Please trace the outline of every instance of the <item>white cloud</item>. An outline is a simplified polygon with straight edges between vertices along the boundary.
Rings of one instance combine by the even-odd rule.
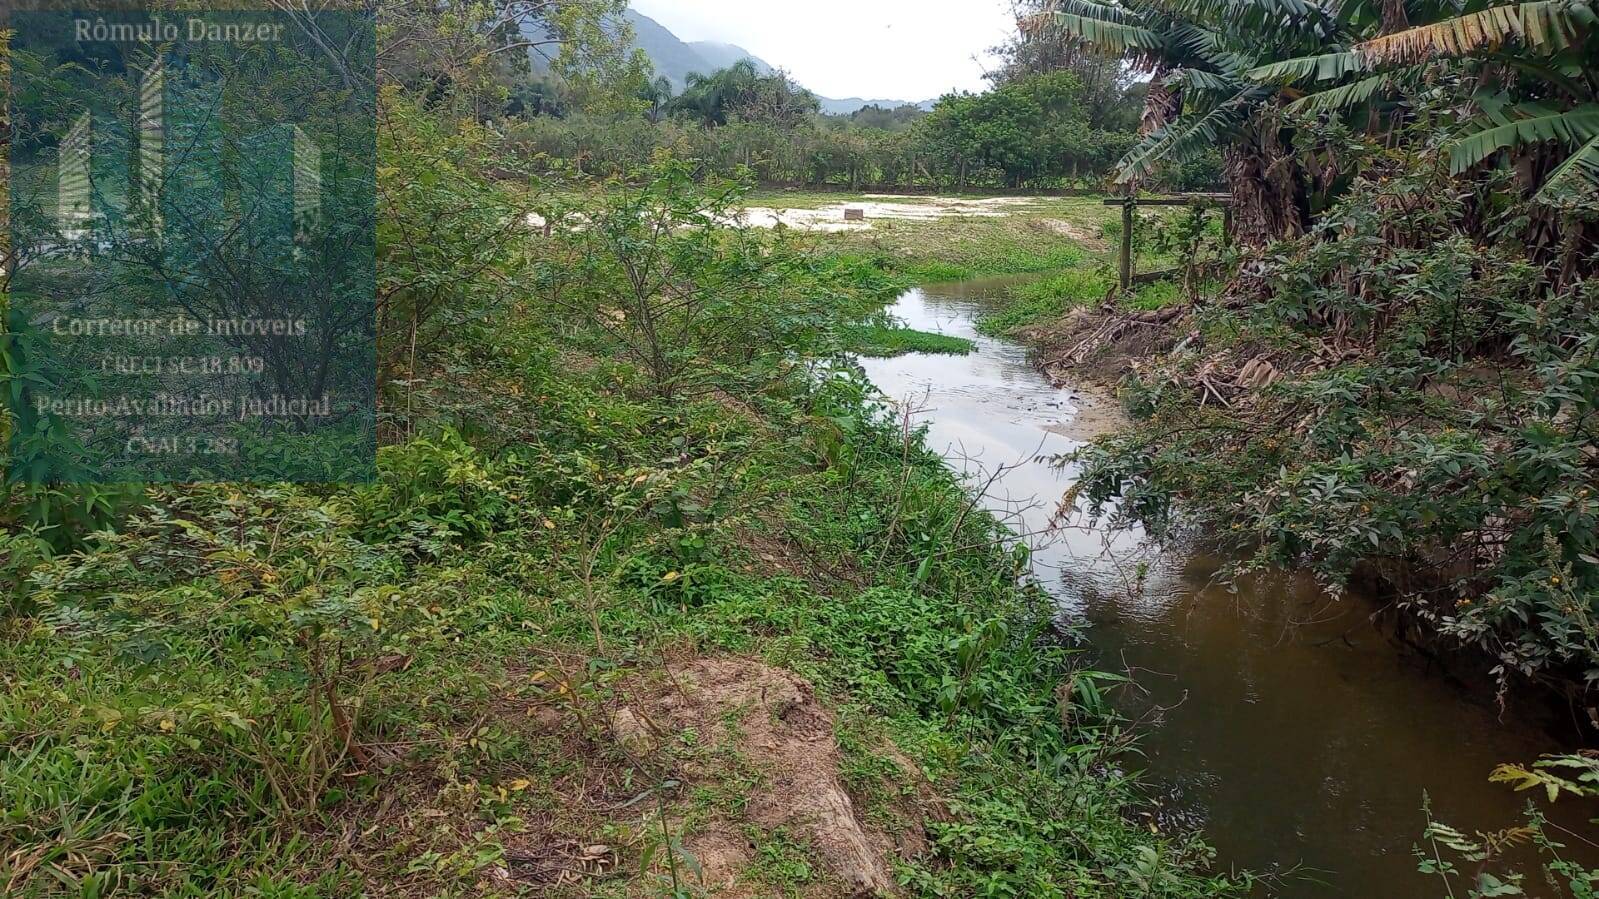
[[[710,40],[737,44],[772,64],[787,69],[800,83],[823,96],[921,100],[933,98],[953,89],[983,90],[983,72],[996,64],[986,51],[1003,41],[1015,25],[1008,0],[634,0],[634,8],[664,25],[685,41]]]

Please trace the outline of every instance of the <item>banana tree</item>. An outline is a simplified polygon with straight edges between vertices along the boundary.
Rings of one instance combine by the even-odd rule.
[[[1280,85],[1249,79],[1246,74],[1266,62],[1305,55],[1341,36],[1341,25],[1330,12],[1307,0],[1061,0],[1030,27],[1057,27],[1103,53],[1118,56],[1153,76],[1140,140],[1118,164],[1116,180],[1130,189],[1165,165],[1180,163],[1219,148],[1233,202],[1233,237],[1242,244],[1255,246],[1303,232],[1310,214],[1309,179],[1292,146],[1292,129],[1281,113],[1287,100]]]
[[[1414,10],[1408,20],[1423,22],[1374,35],[1316,54],[1281,60],[1252,69],[1246,75],[1258,83],[1309,91],[1293,105],[1315,111],[1347,110],[1378,98],[1404,80],[1449,71],[1472,91],[1468,111],[1445,144],[1452,172],[1460,175],[1490,160],[1504,158],[1517,167],[1538,201],[1554,205],[1575,193],[1599,191],[1599,21],[1594,0],[1537,0],[1496,6],[1477,2]]]
[[[1321,112],[1342,112],[1379,103],[1403,84],[1449,84],[1460,94],[1459,117],[1442,125],[1446,139],[1443,145],[1453,175],[1464,175],[1486,167],[1505,167],[1535,206],[1519,236],[1533,258],[1547,264],[1556,284],[1569,283],[1593,268],[1589,257],[1599,240],[1599,226],[1585,216],[1564,214],[1565,209],[1592,203],[1599,188],[1599,0],[1549,0],[1493,5],[1475,0],[1457,5],[1412,9],[1404,27],[1385,31],[1317,54],[1287,59],[1250,70],[1249,77],[1260,83],[1308,91],[1294,106]]]
[[[1124,58],[1154,75],[1144,137],[1121,162],[1117,179],[1125,183],[1145,178],[1160,164],[1179,161],[1220,146],[1235,199],[1236,238],[1248,245],[1299,232],[1305,221],[1305,173],[1284,116],[1307,113],[1391,126],[1410,113],[1401,101],[1404,88],[1425,83],[1465,85],[1462,118],[1452,123],[1447,151],[1456,175],[1495,159],[1513,164],[1539,200],[1553,205],[1599,188],[1599,37],[1594,0],[1545,0],[1497,5],[1479,0],[1119,0],[1058,0],[1051,22],[1098,49]],[[1543,241],[1557,239],[1548,227]]]

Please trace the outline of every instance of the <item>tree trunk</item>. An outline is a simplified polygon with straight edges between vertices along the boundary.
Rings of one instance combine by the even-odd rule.
[[[1405,29],[1409,26],[1404,0],[1383,0],[1381,18],[1381,34],[1386,35],[1392,34]]]
[[[1223,152],[1225,175],[1231,194],[1231,211],[1232,239],[1244,247],[1262,247],[1273,240],[1298,236],[1304,233],[1309,219],[1309,200],[1304,175],[1298,162],[1282,138],[1275,123],[1269,115],[1258,123],[1255,139],[1230,146]]]
[[[1161,65],[1153,72],[1146,96],[1146,101],[1139,127],[1139,136],[1146,136],[1177,118],[1181,110],[1182,101],[1181,92],[1173,90],[1163,83],[1170,70],[1168,66]]]

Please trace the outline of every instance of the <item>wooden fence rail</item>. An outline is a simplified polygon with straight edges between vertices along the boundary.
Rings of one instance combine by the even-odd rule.
[[[1206,209],[1212,206],[1221,206],[1224,210],[1224,234],[1230,230],[1231,207],[1232,197],[1225,193],[1191,193],[1162,197],[1139,198],[1132,196],[1104,199],[1105,206],[1120,206],[1122,210],[1122,228],[1119,257],[1119,285],[1122,292],[1128,292],[1135,282],[1133,267],[1133,233],[1136,207],[1140,205],[1151,206],[1185,206]]]

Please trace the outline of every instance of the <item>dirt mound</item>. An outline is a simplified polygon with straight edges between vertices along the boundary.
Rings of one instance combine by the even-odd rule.
[[[832,715],[818,703],[810,686],[793,674],[750,659],[702,658],[673,666],[626,691],[631,701],[611,714],[611,728],[618,742],[632,753],[674,765],[686,780],[702,785],[723,775],[725,766],[711,762],[729,757],[747,760],[757,776],[743,806],[744,821],[716,821],[696,827],[684,844],[697,860],[706,885],[719,896],[760,896],[758,885],[745,882],[744,870],[756,853],[742,833],[741,824],[753,824],[767,831],[781,830],[808,845],[833,886],[825,896],[898,896],[888,857],[898,849],[911,855],[924,847],[920,833],[897,839],[865,823],[839,777],[840,753],[835,740]]]

